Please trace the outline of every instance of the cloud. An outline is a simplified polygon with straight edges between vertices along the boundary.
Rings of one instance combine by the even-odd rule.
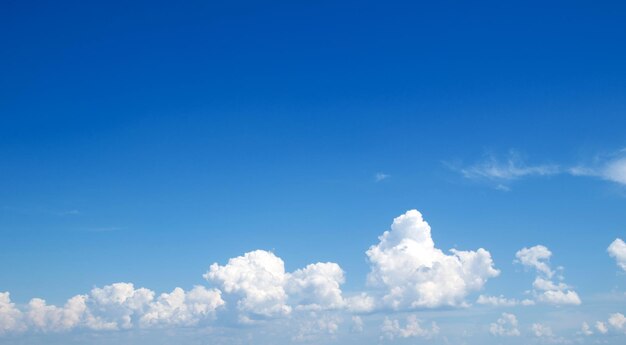
[[[390,175],[380,172],[375,174],[375,181],[378,182],[382,181],[389,178],[390,176]]]
[[[480,295],[476,302],[477,304],[486,305],[497,307],[511,307],[520,305],[525,306],[534,305],[535,303],[533,300],[525,299],[520,301],[515,299],[508,299],[501,295],[500,296],[496,296]]]
[[[605,323],[600,321],[597,321],[595,325],[596,329],[602,334],[606,334],[608,331],[608,329]]]
[[[608,320],[608,324],[618,331],[626,331],[626,318],[623,314],[619,313],[613,313],[615,314],[611,314]]]
[[[434,321],[429,328],[423,328],[420,323],[416,315],[409,315],[406,319],[405,327],[400,326],[400,321],[396,319],[392,320],[387,317],[385,318],[381,327],[381,330],[385,338],[392,340],[395,338],[430,337],[437,335],[439,332],[439,327]]]
[[[11,301],[10,297],[10,293],[6,292],[0,292],[0,335],[10,332],[21,331],[25,329],[22,318],[23,318],[22,312],[16,308],[15,304]]]
[[[136,327],[148,327],[160,325],[192,325],[214,313],[216,309],[224,305],[218,290],[210,290],[198,286],[187,292],[180,288],[175,288],[171,294],[163,294],[155,301],[153,291],[143,288],[136,289],[132,283],[116,283],[100,288],[95,288],[85,295],[77,295],[71,298],[62,306],[48,305],[44,299],[32,298],[22,312],[10,301],[8,293],[0,293],[0,333],[19,332],[29,329],[41,332],[63,332],[78,328],[82,328],[100,331],[109,330],[130,329]]]
[[[491,323],[489,329],[490,334],[497,336],[519,336],[520,332],[518,328],[518,322],[517,318],[514,314],[506,313],[502,313],[501,317],[494,323]]]
[[[576,292],[572,290],[570,286],[562,282],[554,283],[552,279],[554,275],[554,271],[550,268],[549,260],[552,254],[547,247],[540,245],[529,248],[523,248],[516,253],[517,261],[526,267],[534,268],[538,274],[533,283],[533,292],[537,301],[548,304],[559,305],[577,305],[581,304],[581,300]],[[563,280],[563,276],[559,275],[558,279]]]
[[[212,264],[209,271],[202,276],[209,281],[218,283],[225,293],[241,295],[237,303],[238,308],[242,311],[266,317],[289,314],[292,308],[287,305],[287,295],[285,288],[287,277],[285,273],[283,260],[268,251],[256,250],[235,258],[231,258],[226,265],[222,266],[216,263]]]
[[[593,330],[592,332],[591,328],[587,322],[583,322],[581,326],[580,334],[587,336],[593,335]]]
[[[170,293],[162,293],[157,300],[150,304],[146,312],[141,316],[140,320],[141,326],[162,325],[174,325],[189,326],[197,324],[200,320],[205,318],[210,315],[213,316],[216,310],[226,304],[221,297],[221,292],[216,289],[208,289],[202,286],[196,286],[187,293],[181,288],[176,288]]]
[[[51,305],[47,305],[45,300],[39,298],[35,298],[30,301],[28,305],[28,310],[26,314],[28,324],[34,329],[46,332],[51,331],[66,331],[77,327],[82,321],[87,310],[87,303],[86,305],[87,296],[83,295],[78,295],[69,299],[63,307],[58,307]]]
[[[626,271],[626,243],[621,239],[617,237],[610,245],[607,249],[609,255],[615,259],[617,264],[622,270]]]
[[[465,178],[476,180],[507,181],[515,180],[523,177],[536,176],[548,176],[558,174],[561,170],[559,166],[550,164],[540,165],[529,165],[523,160],[519,154],[514,151],[510,151],[507,158],[503,160],[498,159],[492,155],[487,156],[485,160],[464,168],[458,169]],[[502,188],[509,189],[503,185],[498,185]]]
[[[315,310],[326,309],[337,309],[344,306],[344,302],[340,286],[345,281],[343,271],[337,263],[321,263],[311,264],[288,275],[287,280],[286,289],[295,301],[293,302],[300,309],[311,309]]]
[[[340,286],[345,281],[343,271],[338,264],[329,262],[312,264],[291,273],[285,272],[283,260],[270,252],[262,250],[258,250],[230,259],[224,267],[216,263],[212,264],[208,272],[204,274],[205,279],[219,285],[226,293],[238,296],[237,306],[245,318],[258,318],[277,317],[289,315],[294,309],[299,310],[327,310],[345,308],[348,302],[343,298]],[[362,300],[356,297],[348,301],[354,304],[354,308],[366,308],[367,299]]]
[[[529,248],[524,248],[520,250],[516,253],[516,257],[522,265],[533,268],[551,278],[554,274],[549,265],[549,260],[552,254],[546,247],[541,245],[539,245]]]
[[[371,271],[368,276],[368,281],[371,286],[385,288],[383,304],[394,309],[409,309],[422,307],[457,306],[465,305],[465,297],[471,292],[480,290],[488,279],[498,275],[499,271],[495,269],[490,253],[481,248],[476,251],[462,251],[454,249],[450,250],[451,254],[446,254],[435,246],[431,236],[431,229],[427,222],[423,220],[421,213],[416,210],[411,210],[394,219],[391,230],[384,232],[379,238],[380,242],[370,247],[366,253],[371,265]]]
[[[506,158],[500,159],[490,154],[483,160],[472,165],[461,167],[451,164],[447,164],[451,169],[458,172],[467,179],[479,181],[488,181],[494,184],[494,188],[503,191],[511,191],[507,183],[518,179],[536,176],[548,176],[564,174],[582,177],[594,177],[626,186],[626,149],[622,149],[616,153],[596,156],[591,163],[574,165],[562,164],[527,164],[520,154],[511,150]]]
[[[580,165],[573,167],[568,170],[569,173],[575,176],[587,176],[600,178],[604,180],[611,181],[622,185],[626,185],[626,149],[622,149],[616,153],[602,156],[597,156],[591,164],[585,165]]]
[[[532,332],[535,337],[553,337],[554,335],[550,327],[544,325],[540,323],[534,323],[531,328]]]

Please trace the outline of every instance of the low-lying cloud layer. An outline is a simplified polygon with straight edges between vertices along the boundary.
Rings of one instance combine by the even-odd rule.
[[[370,265],[366,290],[347,293],[341,290],[346,276],[339,264],[331,262],[313,263],[292,272],[286,272],[284,261],[273,252],[258,249],[230,259],[225,263],[212,263],[204,275],[208,286],[197,285],[188,290],[178,287],[170,292],[157,295],[154,291],[128,283],[117,283],[92,289],[89,293],[74,296],[61,306],[50,305],[40,298],[34,298],[24,305],[13,303],[8,292],[0,292],[0,335],[24,332],[64,332],[76,329],[96,331],[201,326],[215,324],[223,316],[237,323],[250,325],[292,320],[300,326],[291,340],[307,341],[321,335],[335,335],[343,320],[352,319],[352,332],[363,332],[363,319],[376,312],[385,316],[380,326],[381,339],[390,340],[417,337],[430,338],[439,336],[440,326],[436,323],[420,320],[416,314],[410,314],[403,319],[392,316],[407,311],[413,313],[428,309],[470,308],[469,297],[483,289],[488,281],[500,274],[488,250],[451,250],[447,253],[436,247],[431,234],[431,227],[417,210],[410,210],[394,219],[391,225],[365,253]],[[577,293],[565,282],[560,269],[554,270],[550,264],[551,252],[546,246],[539,245],[518,250],[515,261],[537,273],[529,298],[517,299],[500,296],[479,295],[476,304],[493,307],[531,306],[536,304],[577,306],[582,303]],[[626,320],[621,313],[614,313],[606,320],[584,325],[578,333],[584,335],[626,330]],[[516,315],[503,312],[497,320],[488,326],[488,333],[494,336],[517,336],[521,334]],[[617,238],[608,248],[608,252],[622,269],[626,269],[626,244]],[[537,326],[533,333],[546,333],[545,329]]]

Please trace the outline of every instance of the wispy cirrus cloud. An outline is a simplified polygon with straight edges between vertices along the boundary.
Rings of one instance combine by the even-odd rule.
[[[597,178],[626,186],[626,148],[615,153],[600,155],[596,155],[590,162],[574,164],[536,163],[529,163],[519,152],[512,150],[503,158],[492,154],[487,155],[481,160],[469,165],[450,164],[446,162],[447,166],[469,180],[488,182],[496,189],[503,191],[511,191],[510,184],[514,181],[532,177],[545,177],[559,175],[567,175],[579,177],[590,177]]]

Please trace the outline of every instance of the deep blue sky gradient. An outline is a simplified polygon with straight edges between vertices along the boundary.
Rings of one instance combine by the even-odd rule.
[[[516,249],[542,243],[553,251],[555,265],[564,265],[566,279],[584,296],[625,286],[605,248],[626,230],[624,187],[598,180],[559,175],[514,182],[509,193],[463,179],[449,164],[472,164],[490,153],[504,158],[514,148],[531,162],[573,165],[626,147],[626,2],[567,1],[407,2],[336,1],[251,3],[243,2],[164,2],[4,1],[0,10],[0,288],[21,304],[36,296],[57,304],[76,294],[117,281],[130,281],[160,292],[201,283],[207,266],[258,248],[275,250],[290,271],[316,261],[337,261],[347,272],[346,290],[362,289],[368,268],[364,253],[396,216],[411,208],[418,208],[431,224],[438,248],[489,249],[503,274],[487,284],[492,294],[516,294],[533,279],[512,263]],[[375,183],[375,173],[390,174],[388,179]]]

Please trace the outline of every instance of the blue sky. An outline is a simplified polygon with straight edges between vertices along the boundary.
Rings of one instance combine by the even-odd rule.
[[[0,159],[0,294],[0,336],[0,342],[9,344],[128,343],[273,343],[405,343],[412,342],[485,344],[571,342],[621,344],[626,338],[626,284],[626,250],[615,240],[626,237],[626,64],[626,7],[621,2],[441,2],[437,3],[320,1],[311,4],[227,2],[50,2],[4,1],[0,9]],[[284,277],[259,284],[259,291],[275,297],[255,300],[234,271],[249,269],[255,283],[265,280],[254,267],[280,275],[282,261]],[[168,315],[158,295],[184,289],[185,302]],[[146,298],[137,308],[111,301],[125,293]],[[448,250],[452,247],[487,260],[473,265]],[[84,310],[71,315],[67,299],[83,295]],[[435,298],[418,289],[426,282],[447,293]],[[423,244],[423,219],[430,225],[434,247]],[[405,214],[409,231],[391,229],[392,221]],[[385,245],[379,237],[388,229],[394,239]],[[45,299],[46,307],[36,309],[31,299]],[[496,306],[484,301],[502,296]]]

